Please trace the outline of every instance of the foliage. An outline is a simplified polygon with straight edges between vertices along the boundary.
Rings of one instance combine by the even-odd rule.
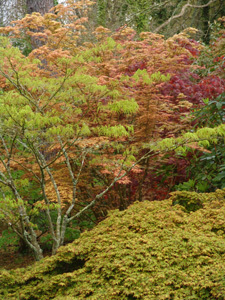
[[[98,221],[105,217],[109,209],[116,207],[122,210],[135,200],[149,199],[152,195],[146,187],[153,188],[159,179],[152,180],[152,170],[157,169],[161,163],[163,154],[173,151],[184,154],[192,143],[202,142],[196,147],[207,147],[209,143],[215,144],[225,132],[222,125],[212,129],[205,127],[194,133],[181,134],[191,128],[190,107],[199,105],[205,90],[208,97],[217,96],[224,91],[224,81],[217,76],[199,79],[193,71],[199,67],[191,65],[198,56],[202,46],[190,38],[189,34],[196,31],[191,28],[166,40],[161,35],[144,32],[138,35],[132,28],[122,28],[113,34],[106,28],[100,26],[94,31],[95,43],[88,42],[82,37],[86,30],[87,15],[92,2],[87,0],[81,2],[68,1],[66,6],[58,5],[49,13],[42,16],[36,13],[14,22],[14,26],[2,28],[0,60],[0,84],[1,88],[0,107],[1,126],[0,130],[1,148],[0,180],[2,200],[0,206],[0,215],[6,223],[11,223],[13,229],[33,250],[38,260],[42,258],[40,237],[46,239],[51,238],[52,251],[53,255],[64,242],[67,228],[72,221],[85,214],[93,215]],[[19,38],[29,42],[33,49],[28,56],[23,55],[24,50],[13,46]],[[169,191],[167,187],[160,196],[164,198]],[[212,89],[216,82],[221,82],[220,88]],[[196,85],[200,93],[195,97],[196,91]],[[181,77],[182,85],[177,82]],[[31,193],[33,187],[36,193]]]
[[[126,92],[130,92],[130,97],[134,97],[140,107],[137,116],[133,119],[135,131],[132,143],[140,149],[140,142],[149,140],[149,138],[153,140],[164,137],[178,136],[182,130],[188,130],[191,124],[190,119],[188,114],[192,105],[199,105],[201,102],[201,97],[205,92],[206,84],[196,84],[197,79],[195,75],[191,70],[193,61],[201,46],[188,38],[193,29],[188,30],[165,41],[162,36],[149,33],[144,33],[140,34],[141,40],[136,40],[136,34],[134,30],[128,29],[124,29],[113,35],[116,42],[123,46],[118,49],[120,51],[103,52],[99,52],[102,58],[101,62],[96,62],[97,72],[104,76],[104,83],[115,78],[119,78],[123,79],[121,86],[125,84]],[[163,199],[168,193],[168,187],[163,191],[162,187],[157,188],[159,180],[153,173],[159,166],[152,160],[142,161],[143,173],[131,179],[132,185],[128,186],[127,193],[124,190],[124,197],[128,197],[131,199],[142,199],[153,198]],[[167,75],[167,79],[162,83],[153,83],[153,86],[149,86],[147,79],[143,78],[148,74],[152,74],[153,70],[158,70],[163,74]],[[185,90],[176,83],[176,90],[173,83],[175,78],[186,79]],[[127,89],[130,82],[130,76],[134,76],[140,80],[141,73],[144,82],[131,83],[134,87]],[[200,92],[197,98],[196,96],[195,89],[191,87],[196,85]],[[132,187],[132,196],[129,192]],[[121,60],[120,52],[123,55]],[[160,160],[162,163],[162,158],[160,155]],[[144,153],[139,150],[138,153]],[[218,89],[217,93],[221,93]],[[101,33],[104,33],[103,28]]]
[[[210,24],[210,28],[211,32],[210,38],[209,45],[204,47],[199,56],[196,62],[199,65],[203,67],[197,71],[202,75],[206,76],[209,74],[215,75],[219,75],[222,78],[224,78],[224,48],[225,32],[224,27],[225,29],[225,24],[224,17],[222,17],[217,20],[214,20],[214,22]]]
[[[15,248],[15,250],[18,246],[19,241],[18,240],[18,236],[13,231],[9,230],[3,230],[1,234],[0,241],[0,249],[6,250],[11,246]]]
[[[198,0],[193,1],[179,0],[174,0],[170,1],[164,0],[161,1],[157,0],[141,0],[137,1],[133,0],[97,0],[93,13],[89,14],[90,22],[106,27],[113,31],[118,30],[119,28],[128,26],[131,27],[138,32],[147,31],[163,34],[168,38],[188,27],[193,27],[198,29],[198,33],[196,39],[202,39],[208,43],[211,30],[211,23],[213,23],[215,16],[222,17],[225,13],[224,6],[221,0],[202,1]]]
[[[104,145],[112,139],[117,138],[117,147],[121,138],[129,136],[131,129],[131,125],[110,123],[106,125],[104,120],[106,115],[113,117],[114,113],[114,104],[121,100],[123,104],[122,109],[127,105],[126,98],[115,90],[108,89],[106,85],[100,85],[97,78],[86,74],[86,68],[82,64],[84,60],[80,57],[65,57],[61,59],[56,56],[54,72],[59,75],[55,77],[43,77],[43,68],[47,69],[46,63],[22,55],[19,49],[13,47],[3,37],[1,52],[1,73],[8,81],[1,97],[1,145],[2,149],[1,164],[1,184],[3,188],[2,192],[1,215],[6,221],[11,223],[15,231],[31,246],[33,242],[26,238],[27,234],[23,222],[24,215],[28,218],[26,226],[36,240],[36,235],[33,228],[38,229],[34,217],[43,213],[47,214],[48,222],[52,222],[52,235],[54,248],[59,246],[54,245],[54,228],[53,224],[57,224],[61,242],[63,244],[66,222],[73,208],[79,211],[75,204],[77,197],[77,184],[86,158],[90,161],[95,156],[99,156],[104,149]],[[41,198],[26,200],[23,190],[28,190],[31,180],[34,181],[41,191]],[[97,102],[104,96],[108,97],[111,106],[105,107]],[[111,161],[111,167],[124,159],[122,155]],[[54,221],[51,215],[52,210],[57,210],[57,216]],[[18,179],[15,172],[22,171],[26,173]],[[61,188],[60,181],[67,176],[67,181]],[[118,169],[117,174],[119,181],[122,169]],[[124,113],[130,115],[131,111],[127,109]],[[132,114],[137,109],[134,104]],[[92,199],[96,199],[97,190]],[[65,215],[64,221],[58,221]],[[103,149],[98,149],[101,142]],[[49,69],[51,69],[52,60],[49,64]]]
[[[224,78],[223,74],[224,72],[225,64],[224,60],[225,60],[224,50],[225,30],[225,18],[224,16],[220,18],[219,17],[218,21],[214,21],[214,23],[212,25],[212,33],[211,40],[212,50],[214,57],[215,69],[215,73],[219,74]]]
[[[190,78],[186,78],[182,75],[181,77],[175,77],[167,84],[166,91],[170,92],[171,96],[176,97],[181,91],[193,104],[198,103],[202,104],[192,106],[192,118],[193,130],[206,126],[213,127],[224,123],[224,95],[225,83],[223,78],[222,61],[217,59],[217,55],[221,56],[222,52],[221,46],[224,40],[223,22],[222,18],[212,26],[212,30],[210,46],[206,46],[202,48],[194,64],[198,64],[202,68],[195,69]],[[176,183],[183,182],[173,188],[181,190],[193,190],[201,192],[206,192],[213,191],[218,188],[224,188],[223,181],[224,175],[223,171],[224,163],[224,142],[221,138],[216,144],[207,146],[205,150],[197,148],[193,145],[192,151],[188,153],[181,159],[169,158],[168,162],[160,172],[164,172],[165,181],[171,178],[170,182]],[[182,180],[179,179],[182,174]],[[185,178],[188,180],[185,183]]]
[[[58,299],[149,299],[224,299],[224,276],[225,272],[224,257],[225,245],[224,241],[225,221],[224,190],[217,190],[215,193],[201,194],[186,192],[175,192],[169,200],[136,203],[123,212],[113,211],[110,216],[91,231],[83,233],[80,239],[59,249],[58,253],[54,256],[25,269],[19,269],[12,271],[2,271],[0,277],[0,295],[8,299]],[[186,202],[189,206],[186,212]],[[194,203],[195,207],[189,205]]]
[[[225,177],[225,173],[224,140],[220,140],[220,142],[213,145],[208,145],[207,150],[200,153],[196,152],[193,156],[190,162],[190,165],[187,169],[187,173],[190,178],[188,181],[178,185],[179,186],[174,187],[179,190],[190,190],[202,192],[206,192],[213,191],[218,188],[225,188],[224,181]],[[205,104],[204,106],[194,112],[197,121],[196,125],[200,127],[203,126],[215,127],[217,125],[224,124],[224,114],[225,94],[223,93],[215,99],[211,100],[207,99],[204,100]]]

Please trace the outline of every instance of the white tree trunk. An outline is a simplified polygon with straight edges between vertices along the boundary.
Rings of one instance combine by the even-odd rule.
[[[9,25],[11,21],[20,19],[21,18],[26,14],[26,5],[25,0],[0,0],[0,26],[5,26]]]

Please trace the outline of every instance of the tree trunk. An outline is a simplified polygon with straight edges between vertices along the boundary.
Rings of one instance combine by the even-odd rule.
[[[7,26],[9,25],[11,21],[21,19],[26,13],[26,6],[24,5],[25,1],[24,3],[25,0],[0,0],[0,26]]]
[[[27,13],[30,14],[34,12],[38,12],[42,15],[43,15],[49,11],[54,5],[54,0],[27,0]]]

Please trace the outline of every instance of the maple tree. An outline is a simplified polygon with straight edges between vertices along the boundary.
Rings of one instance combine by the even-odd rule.
[[[212,33],[210,42],[210,46],[206,46],[200,54],[197,63],[203,67],[199,72],[198,77],[204,77],[200,82],[200,84],[205,87],[203,91],[204,93],[203,105],[192,112],[194,118],[195,118],[193,123],[195,127],[201,127],[206,126],[212,128],[224,123],[224,58],[222,46],[224,42],[224,18],[219,18],[218,21],[215,21],[212,27]],[[194,153],[190,159],[189,166],[187,169],[188,176],[186,176],[187,181],[180,184],[175,188],[182,190],[192,190],[200,192],[209,192],[214,191],[219,188],[224,188],[224,141],[221,139],[219,143],[212,145],[208,145],[207,150]]]
[[[124,74],[131,81],[130,76],[135,75],[138,80],[132,84],[133,88],[128,88],[130,95],[136,99],[139,105],[139,110],[135,117],[134,121],[135,133],[132,142],[140,150],[140,142],[146,141],[150,138],[154,140],[161,138],[178,136],[181,131],[191,129],[193,126],[192,117],[189,111],[205,104],[202,99],[207,98],[211,99],[219,95],[224,91],[225,81],[215,74],[201,75],[202,69],[193,64],[199,57],[204,47],[187,36],[188,30],[165,41],[162,36],[148,33],[141,34],[142,40],[135,40],[135,32],[128,28],[114,35],[115,40],[125,47],[120,52],[123,56],[123,60],[118,53],[109,54],[105,50],[105,59],[96,65],[98,68],[96,72],[100,73],[102,71],[104,76],[110,78],[124,78]],[[142,162],[143,172],[133,178],[131,186],[123,187],[123,198],[136,199],[162,199],[166,197],[174,184],[184,180],[187,175],[185,171],[190,161],[191,156],[185,158],[171,157],[175,155],[170,153],[168,158],[160,156],[157,160],[147,159],[144,166]],[[149,85],[145,76],[146,70],[149,75],[155,70],[159,70],[163,74],[169,74],[168,80],[163,83],[162,82]],[[168,174],[164,162],[169,166],[173,171],[172,175]],[[164,172],[163,176],[156,174],[160,168]],[[194,29],[189,29],[190,33],[195,32]],[[100,33],[104,34],[104,28]],[[130,195],[130,189],[132,189],[132,195]],[[163,186],[159,183],[163,181]],[[103,56],[103,50],[100,55]]]
[[[2,124],[1,133],[1,183],[3,184],[1,210],[6,221],[17,233],[34,250],[37,260],[42,257],[41,250],[37,242],[36,226],[32,221],[39,212],[45,212],[53,242],[53,253],[63,244],[66,227],[69,222],[93,205],[98,199],[104,195],[112,184],[123,176],[123,157],[116,158],[113,163],[119,166],[113,182],[101,193],[97,193],[91,203],[87,205],[72,217],[70,215],[77,199],[77,184],[81,172],[86,161],[86,156],[101,155],[101,149],[109,142],[110,138],[129,135],[130,127],[105,123],[105,115],[110,116],[110,107],[100,107],[97,102],[105,95],[113,102],[118,98],[115,90],[111,91],[105,86],[97,85],[97,78],[85,74],[85,69],[77,59],[64,57],[60,60],[57,55],[57,66],[54,71],[62,76],[44,77],[41,67],[46,62],[23,57],[18,49],[11,47],[7,40],[1,39],[1,57],[2,65],[1,74],[7,79],[6,88],[10,89],[3,93],[1,99],[1,120]],[[23,199],[23,189],[29,186],[31,180],[40,187],[41,199]],[[51,214],[52,209],[57,211],[57,221],[54,225]],[[61,179],[65,177],[65,183],[61,191]],[[68,192],[67,187],[68,180],[70,184]],[[22,171],[22,174],[14,171]],[[88,138],[91,134],[93,138]]]
[[[29,57],[24,57],[18,48],[13,48],[6,38],[1,38],[1,73],[2,77],[1,120],[2,124],[1,137],[1,177],[2,191],[1,216],[28,245],[34,251],[36,259],[42,258],[42,250],[38,242],[38,227],[35,223],[36,216],[45,213],[53,244],[53,255],[64,240],[67,224],[90,208],[100,198],[104,195],[115,182],[125,177],[123,170],[126,166],[123,155],[116,156],[111,166],[115,165],[113,179],[109,184],[94,195],[91,203],[86,203],[83,209],[77,209],[77,185],[82,169],[91,162],[93,156],[99,157],[111,139],[121,137],[126,137],[132,130],[132,126],[116,125],[114,121],[106,123],[105,118],[114,114],[113,104],[120,99],[123,106],[127,104],[126,100],[115,88],[110,90],[106,86],[98,84],[98,78],[86,74],[86,69],[82,55],[72,57],[68,51],[60,50],[50,51],[50,47],[43,47],[34,51]],[[29,189],[38,186],[41,196],[36,199],[25,197],[24,189]],[[112,106],[103,107],[99,100],[106,96]],[[134,113],[138,106],[134,103],[133,107],[128,108],[125,114]],[[106,157],[105,161],[101,160],[100,168],[111,160]],[[53,220],[52,211],[57,211],[57,220]],[[61,179],[65,177],[65,182],[61,190]],[[38,14],[34,14],[33,18],[37,21],[37,17],[43,18]],[[95,183],[89,181],[89,186],[93,185],[94,190]],[[31,31],[32,36],[39,35]],[[66,186],[69,181],[69,192]],[[37,60],[40,55],[43,60]],[[76,214],[70,216],[73,210]],[[118,148],[121,141],[117,141]]]
[[[189,115],[190,107],[201,104],[205,86],[193,71],[200,68],[192,65],[201,48],[200,44],[189,38],[189,34],[196,30],[190,29],[166,40],[160,35],[144,32],[138,36],[133,29],[125,27],[112,34],[109,29],[98,27],[93,33],[95,43],[85,37],[88,8],[94,2],[88,1],[68,1],[67,6],[57,5],[52,12],[42,16],[38,13],[34,13],[0,30],[6,36],[1,37],[0,69],[1,103],[0,109],[1,127],[0,133],[1,143],[0,172],[1,194],[0,215],[35,253],[36,260],[43,257],[40,241],[41,236],[49,232],[53,255],[64,242],[66,230],[71,222],[91,210],[98,220],[105,215],[109,208],[118,207],[123,210],[132,202],[137,199],[141,200],[152,192],[158,179],[149,184],[154,169],[158,168],[163,154],[169,151],[184,151],[184,145],[202,140],[212,142],[220,135],[225,135],[223,126],[213,128],[213,132],[207,130],[181,136],[182,132],[191,128],[192,124]],[[224,83],[221,79],[221,90],[213,91],[208,88],[208,93],[218,94],[224,90]],[[39,222],[42,217],[47,229],[43,229]],[[33,46],[37,39],[36,49],[28,48],[30,42]],[[198,97],[194,96],[195,88],[200,90]],[[196,81],[191,84],[191,75]]]

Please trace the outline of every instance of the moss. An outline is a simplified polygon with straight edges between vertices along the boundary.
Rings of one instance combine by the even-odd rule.
[[[108,218],[91,231],[83,233],[81,238],[66,246],[60,248],[57,254],[26,269],[19,269],[12,271],[1,271],[0,276],[0,298],[6,299],[35,300],[53,299],[57,300],[88,299],[96,300],[115,299],[175,299],[225,299],[225,241],[224,237],[225,223],[225,212],[224,191],[219,190],[214,193],[208,194],[199,194],[187,192],[174,193],[171,199],[158,202],[146,202],[136,203],[123,212],[113,211]],[[177,197],[184,202],[195,201],[202,204],[196,209],[192,210],[184,208],[181,204],[174,205]]]

